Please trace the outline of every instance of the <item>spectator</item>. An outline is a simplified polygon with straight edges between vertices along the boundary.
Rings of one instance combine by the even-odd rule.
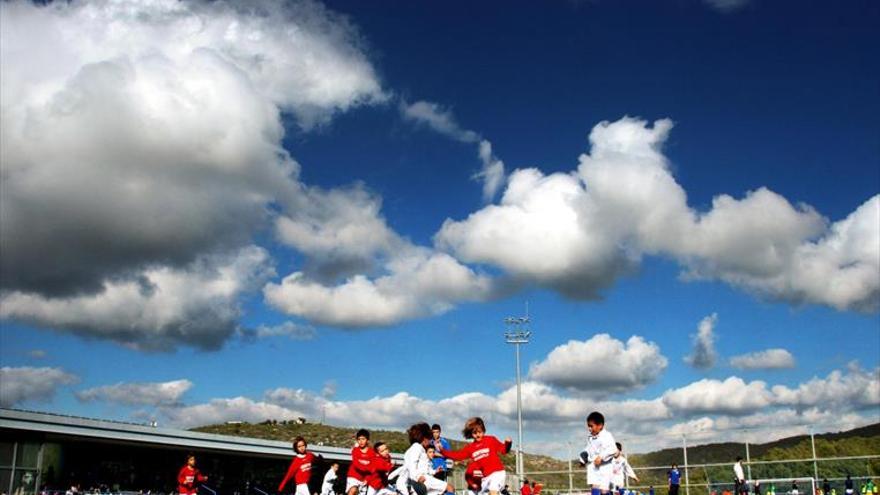
[[[744,491],[744,487],[745,483],[744,473],[742,465],[742,457],[737,457],[733,468],[735,476],[734,479],[734,491],[737,495],[741,495]]]
[[[438,452],[435,452],[435,455],[432,461],[435,472],[436,472],[435,477],[442,480],[446,480],[448,467],[446,458]],[[452,450],[451,446],[448,440],[441,436],[442,430],[440,424],[433,424],[431,428],[433,440],[432,444],[436,443],[440,443],[440,450]],[[437,471],[437,468],[442,468],[442,471]]]
[[[520,492],[521,495],[532,495],[532,492],[529,480],[525,478],[524,477],[522,486]]]
[[[668,473],[668,477],[669,495],[678,495],[679,491],[680,484],[680,480],[681,476],[676,464],[672,464],[670,471]]]

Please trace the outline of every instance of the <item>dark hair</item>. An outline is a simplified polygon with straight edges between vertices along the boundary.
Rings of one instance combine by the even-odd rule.
[[[737,462],[739,462],[743,460],[744,459],[740,456],[737,456],[736,461]]]
[[[296,448],[298,443],[301,441],[305,443],[307,446],[307,442],[305,438],[301,436],[297,436],[292,442],[292,444],[294,452],[296,452]]]
[[[356,438],[363,436],[367,438],[369,441],[370,437],[370,434],[368,430],[364,429],[359,429],[356,434],[355,437]]]
[[[378,453],[379,448],[384,445],[386,445],[386,443],[381,441],[377,441],[373,446],[374,451],[377,453]]]
[[[474,430],[478,427],[484,432],[486,431],[485,425],[483,421],[480,417],[472,417],[467,420],[462,431],[463,435],[466,439],[472,439]]]
[[[428,450],[432,450],[436,452],[436,448],[433,444],[429,444],[426,448],[426,452]]]
[[[431,426],[431,430],[437,430],[442,431],[441,427],[440,425],[435,423]]]
[[[426,423],[422,422],[411,425],[407,432],[409,438],[410,444],[417,443],[421,443],[425,438],[429,438],[431,435],[430,426]]]
[[[621,451],[622,451],[622,444],[620,442],[616,442],[615,444],[618,450]]]
[[[591,422],[597,425],[604,425],[605,421],[604,417],[600,412],[594,411],[587,416],[586,420],[587,424]]]

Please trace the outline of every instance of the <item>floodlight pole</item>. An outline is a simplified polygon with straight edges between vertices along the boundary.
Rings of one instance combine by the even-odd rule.
[[[525,317],[507,317],[504,321],[508,328],[504,335],[507,343],[515,345],[516,366],[517,406],[517,420],[518,434],[516,454],[516,474],[521,483],[524,470],[523,459],[522,414],[521,387],[520,364],[520,344],[527,344],[532,333],[527,329],[531,319],[526,315]]]

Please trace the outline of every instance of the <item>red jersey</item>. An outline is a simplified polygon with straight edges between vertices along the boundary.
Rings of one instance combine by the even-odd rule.
[[[532,495],[532,491],[529,484],[524,484],[521,489],[521,495]]]
[[[387,459],[376,454],[372,460],[371,463],[372,472],[367,476],[366,481],[369,486],[377,490],[387,486],[388,484],[388,475],[393,469],[393,465],[389,458]]]
[[[293,458],[285,476],[279,485],[277,492],[281,492],[289,480],[293,478],[296,485],[308,483],[310,478],[312,465],[315,459],[315,455],[307,451],[304,455],[296,454]]]
[[[373,471],[372,464],[373,460],[376,456],[374,450],[368,446],[366,452],[362,452],[356,445],[351,452],[352,458],[352,462],[348,471],[347,476],[362,481],[366,481],[367,476]]]
[[[478,493],[481,489],[483,474],[476,463],[469,463],[467,467],[464,475],[466,483],[469,489]]]
[[[470,458],[472,463],[478,464],[474,469],[480,469],[485,478],[498,471],[504,470],[504,466],[500,458],[500,454],[504,454],[510,451],[511,443],[501,443],[495,436],[484,435],[480,441],[474,441],[458,451],[452,451],[440,450],[442,455],[453,460],[460,461]]]
[[[197,483],[205,481],[207,477],[203,476],[198,469],[185,465],[179,472],[177,480],[178,482],[178,492],[183,495],[193,495],[197,494]]]

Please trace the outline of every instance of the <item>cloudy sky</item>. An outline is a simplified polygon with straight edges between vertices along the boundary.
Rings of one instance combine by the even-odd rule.
[[[756,439],[802,431],[806,423],[828,432],[880,421],[880,70],[873,48],[880,45],[880,7],[874,2],[804,2],[729,0],[662,2],[451,2],[434,3],[154,1],[120,0],[35,5],[21,0],[0,3],[0,159],[0,367],[0,406],[186,427],[229,420],[305,417],[338,425],[401,428],[418,419],[442,423],[454,434],[469,415],[485,416],[491,434],[511,435],[516,419],[513,348],[503,342],[504,317],[530,314],[533,341],[523,348],[525,450],[564,456],[567,441],[583,442],[583,419],[592,409],[606,412],[609,429],[639,452],[678,443],[681,432],[706,441],[724,439],[746,427]]]

